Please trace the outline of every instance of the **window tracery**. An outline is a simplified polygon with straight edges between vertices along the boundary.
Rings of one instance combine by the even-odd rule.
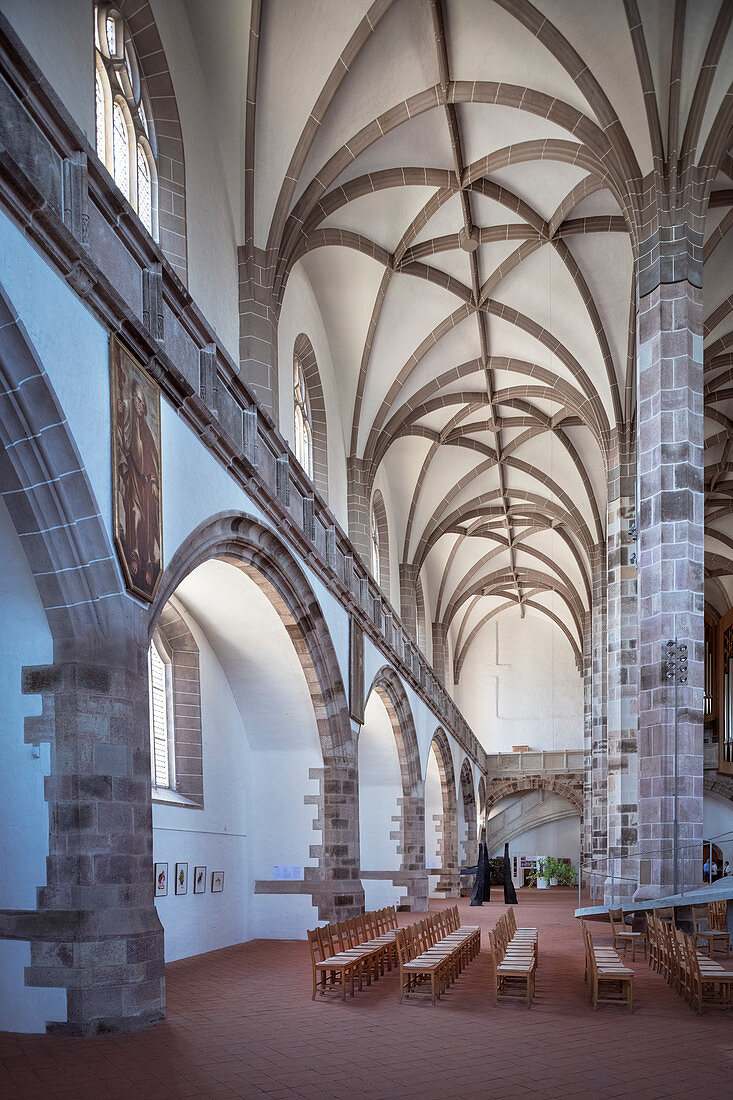
[[[313,437],[310,401],[305,377],[300,359],[296,353],[294,357],[293,378],[294,417],[295,452],[296,458],[309,477],[313,478],[313,454],[312,441]]]
[[[95,107],[97,154],[110,172],[117,186],[136,211],[148,232],[158,239],[157,199],[156,141],[147,91],[130,34],[121,13],[109,4],[98,4],[95,8]]]

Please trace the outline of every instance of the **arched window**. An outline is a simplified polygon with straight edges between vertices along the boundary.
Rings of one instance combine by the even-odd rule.
[[[372,508],[370,525],[371,565],[373,577],[378,585],[380,584],[380,546],[379,527],[374,508]]]
[[[156,143],[149,98],[130,33],[120,12],[113,5],[100,3],[95,8],[95,56],[96,62],[95,85],[96,146],[98,155],[112,175],[117,186],[136,211],[148,232],[157,239],[158,223]]]
[[[299,357],[296,353],[293,362],[294,433],[295,437],[295,454],[298,461],[309,477],[313,478],[313,458],[311,412],[309,396],[302,365]]]
[[[175,750],[173,732],[172,710],[170,705],[171,687],[171,662],[157,630],[151,642],[148,655],[151,756],[151,775],[153,787],[175,789]]]
[[[371,563],[372,575],[386,597],[390,599],[390,573],[389,538],[386,509],[382,493],[378,490],[373,494],[370,521],[370,535]]]
[[[315,487],[328,503],[328,452],[325,398],[315,351],[309,337],[301,331],[295,339],[293,347],[294,358],[298,363],[305,383],[307,395],[307,411],[310,433],[311,476]]]

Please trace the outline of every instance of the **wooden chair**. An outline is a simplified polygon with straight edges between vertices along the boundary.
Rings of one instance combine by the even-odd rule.
[[[613,960],[600,958],[597,954],[592,937],[583,920],[581,921],[585,942],[586,964],[590,979],[590,999],[594,1012],[600,1003],[625,1003],[630,1012],[634,1012],[633,982],[634,972],[629,968],[625,967],[618,956]]]
[[[508,956],[505,952],[501,935],[496,929],[488,931],[492,952],[494,983],[495,1005],[498,1005],[500,999],[521,999],[526,1001],[527,1008],[531,1009],[535,991],[536,959],[533,953],[525,953],[520,956]]]
[[[701,1014],[704,1006],[725,1007],[733,1007],[733,973],[724,969],[720,963],[700,955],[696,950],[694,937],[680,933],[686,976],[684,987],[688,1002],[697,1013]]]
[[[708,956],[712,958],[716,947],[718,943],[725,947],[726,958],[730,958],[730,937],[728,931],[714,926],[712,916],[709,905],[692,906],[693,927],[694,931],[693,936],[696,949],[699,941],[706,947]]]
[[[339,953],[333,956],[327,956],[324,946],[328,941],[322,936],[321,929],[307,930],[307,936],[311,957],[313,973],[313,1000],[318,992],[321,996],[331,989],[341,992],[342,998],[345,1001],[347,987],[353,998],[355,978],[360,976],[361,961],[347,954]],[[337,986],[337,979],[341,981]]]
[[[627,930],[624,925],[624,916],[622,908],[608,909],[609,918],[612,934],[613,949],[617,949],[620,942],[623,946],[625,956],[629,943],[632,950],[632,962],[635,962],[635,951],[637,942],[643,944],[645,959],[647,954],[646,934]],[[621,928],[617,927],[616,922],[620,922]]]
[[[415,950],[415,941],[410,942],[409,929],[396,929],[396,939],[400,979],[400,994],[399,1003],[402,1004],[404,999],[422,991],[420,986],[429,982],[431,1001],[434,1005],[441,992],[443,959],[423,956]]]

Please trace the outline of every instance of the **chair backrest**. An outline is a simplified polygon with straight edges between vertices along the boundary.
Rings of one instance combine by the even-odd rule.
[[[609,921],[614,935],[616,934],[617,930],[616,926],[617,922],[623,925],[623,910],[620,908],[609,908],[608,911]]]
[[[517,928],[516,920],[514,912],[513,907],[510,907],[507,912],[506,917],[510,932],[513,936],[516,932]]]
[[[323,954],[320,936],[320,928],[307,930],[307,936],[311,957],[314,967],[316,963],[323,961],[327,956]]]
[[[674,923],[674,907],[663,907],[661,908],[654,908],[653,912],[659,921]]]
[[[710,916],[707,904],[700,904],[691,906],[693,926],[696,933],[701,930],[706,930],[710,928]]]
[[[385,918],[387,923],[386,928],[389,929],[396,929],[398,926],[396,909],[394,905],[392,905],[385,910]]]
[[[723,899],[709,902],[709,907],[710,925],[711,929],[718,931],[727,931],[727,902]]]
[[[330,957],[337,953],[340,949],[338,943],[338,937],[335,929],[332,925],[328,924],[317,929],[317,930],[322,951],[325,958]]]
[[[344,951],[352,947],[351,938],[349,934],[348,925],[348,921],[339,921],[333,926],[335,929],[335,934],[338,939],[340,950]]]
[[[404,966],[410,960],[410,956],[408,946],[408,930],[397,929],[395,935],[395,939],[400,967]]]

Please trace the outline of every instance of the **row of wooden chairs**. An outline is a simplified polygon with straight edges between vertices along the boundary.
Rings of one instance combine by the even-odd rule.
[[[670,986],[699,1014],[705,1005],[733,1007],[733,972],[727,970],[717,961],[697,950],[696,938],[675,927],[673,922],[660,919],[654,912],[647,919],[650,941],[650,959],[655,970],[661,973]]]
[[[461,926],[457,905],[440,912],[428,915],[420,921],[404,929],[397,929],[395,934],[400,975],[400,1005],[405,998],[420,993],[428,993],[433,1005],[460,973],[480,952],[480,930],[478,926]]]
[[[615,948],[595,944],[585,922],[581,920],[585,949],[585,980],[589,987],[589,999],[595,1012],[599,1003],[617,1003],[626,1004],[630,1012],[634,1012],[634,990],[633,985],[634,971],[624,965]]]
[[[537,929],[529,927],[517,928],[514,909],[510,907],[489,933],[493,959],[495,1000],[496,1005],[501,998],[511,999],[524,998],[530,1009],[535,991],[535,979],[539,956],[539,945]]]
[[[642,944],[645,958],[647,957],[647,936],[645,932],[631,930],[624,925],[624,914],[622,908],[608,909],[610,927],[611,925],[613,949],[617,950],[619,945],[623,946],[624,957],[629,944],[632,950],[632,962],[635,962],[635,953],[637,944]]]
[[[396,909],[392,906],[343,921],[325,925],[307,932],[313,972],[313,999],[330,991],[338,991],[345,1001],[347,988],[353,997],[356,982],[360,991],[365,977],[368,985],[393,967],[396,961],[395,931],[397,927]]]

